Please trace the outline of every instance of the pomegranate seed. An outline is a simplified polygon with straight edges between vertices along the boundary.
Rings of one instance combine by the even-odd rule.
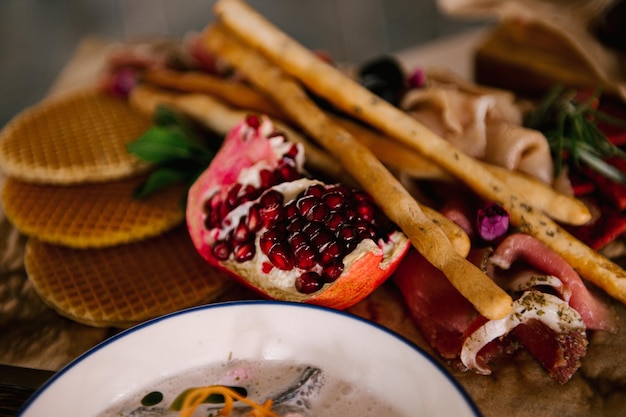
[[[326,229],[321,227],[320,226],[320,230],[316,233],[310,235],[310,240],[312,244],[316,247],[320,248],[330,242],[334,241],[334,234]]]
[[[237,244],[245,241],[249,239],[251,234],[246,225],[246,216],[242,216],[238,224],[233,231],[231,240],[233,244]]]
[[[310,222],[312,223],[308,223],[303,219],[301,220],[305,223],[301,229],[303,232],[309,236],[313,236],[319,234],[323,227],[322,224]]]
[[[249,114],[251,115],[247,115],[245,121],[247,125],[255,129],[259,128],[261,124],[261,120],[259,116],[255,114]]]
[[[217,210],[219,218],[219,221],[222,221],[232,209],[232,208],[233,207],[228,205],[227,201],[223,201],[225,202],[220,203]]]
[[[320,251],[320,265],[326,265],[331,262],[341,257],[343,253],[343,250],[340,244],[335,241],[332,241],[322,247]]]
[[[314,205],[318,204],[319,200],[317,196],[311,195],[306,195],[296,201],[296,205],[299,211],[302,216],[306,216],[311,209]]]
[[[295,264],[298,268],[305,269],[310,269],[314,267],[316,263],[317,253],[313,247],[308,244],[303,244],[298,247],[294,250]]]
[[[343,195],[338,192],[331,192],[326,194],[322,197],[322,201],[331,209],[335,210],[339,209],[344,205],[345,199]]]
[[[344,269],[344,263],[339,260],[335,260],[324,266],[322,273],[322,277],[325,282],[334,282],[342,273]]]
[[[352,196],[353,200],[358,203],[363,203],[370,204],[371,200],[370,196],[366,193],[362,191],[353,191]]]
[[[259,243],[261,249],[263,253],[268,254],[270,250],[274,245],[282,240],[284,234],[284,230],[279,227],[274,227],[269,229],[263,233],[260,238]]]
[[[277,175],[282,180],[279,182],[288,182],[293,181],[301,177],[300,173],[297,171],[296,167],[291,164],[281,164],[277,169]]]
[[[264,169],[259,172],[261,183],[261,187],[262,189],[266,189],[277,183],[277,180],[275,172],[265,169]]]
[[[239,193],[242,187],[243,186],[239,183],[236,183],[232,184],[228,191],[227,195],[226,200],[231,208],[237,206],[239,201]]]
[[[287,244],[281,242],[273,245],[270,249],[267,254],[268,258],[273,265],[279,269],[284,270],[292,270],[295,264],[293,254]]]
[[[308,224],[304,218],[300,217],[296,217],[286,216],[287,220],[291,218],[291,222],[287,225],[287,228],[286,228],[289,233],[295,233],[299,231],[304,231],[305,226]]]
[[[359,214],[359,218],[364,221],[369,222],[370,222],[375,219],[374,218],[374,208],[371,204],[367,204],[363,203],[357,207],[357,211]]]
[[[353,228],[349,226],[342,226],[337,232],[337,238],[345,242],[349,242],[353,241],[357,238],[357,234]]]
[[[288,219],[294,219],[298,214],[298,209],[297,209],[295,201],[290,201],[290,202],[286,204],[284,208],[285,218]]]
[[[325,205],[321,203],[317,203],[312,206],[311,207],[306,214],[305,217],[307,220],[317,222],[324,222],[330,214],[330,209]]]
[[[328,217],[328,218],[325,223],[328,228],[333,231],[335,231],[339,229],[345,221],[343,215],[338,212],[331,212]]]
[[[256,247],[255,249],[254,241],[250,241],[244,242],[236,246],[233,251],[235,260],[238,262],[245,262],[251,260],[254,256],[256,252]]]
[[[260,193],[260,189],[258,189],[251,185],[246,185],[240,193],[239,202],[239,204],[256,199],[259,195]]]
[[[343,212],[346,221],[351,222],[357,218],[358,218],[358,213],[355,209],[351,208],[345,208]]]
[[[325,188],[323,185],[319,184],[315,184],[311,185],[305,190],[304,195],[307,196],[314,196],[319,198],[323,196],[326,192]]]
[[[310,294],[315,292],[322,288],[323,284],[322,280],[319,274],[315,272],[305,272],[295,279],[295,283],[296,289],[301,293],[306,294]]]
[[[267,227],[284,218],[284,210],[282,205],[284,198],[282,194],[275,190],[267,190],[261,197],[259,202],[260,208],[259,213],[263,224]]]
[[[212,251],[215,258],[221,261],[227,260],[231,252],[231,248],[230,244],[226,241],[218,241],[213,247]]]
[[[293,250],[295,250],[299,247],[304,244],[309,244],[309,242],[306,234],[300,231],[296,231],[295,233],[290,234],[287,238],[287,240]]]
[[[256,233],[261,229],[262,225],[259,205],[255,204],[250,207],[247,218],[246,225],[248,229],[251,233]]]
[[[298,149],[298,148],[295,144],[290,147],[290,148],[284,155],[283,157],[286,158],[293,160],[295,160],[295,158],[299,152]]]

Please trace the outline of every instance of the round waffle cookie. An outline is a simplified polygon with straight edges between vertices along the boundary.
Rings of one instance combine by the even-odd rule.
[[[9,122],[0,134],[0,166],[6,175],[27,181],[40,183],[71,184],[89,181],[104,181],[121,178],[147,170],[148,166],[127,151],[126,145],[137,138],[150,127],[151,121],[148,117],[133,109],[125,99],[106,94],[95,89],[90,89],[68,94],[45,101],[20,113]]]
[[[89,183],[63,186],[28,183],[10,177],[6,180],[2,194],[2,200],[6,216],[16,229],[28,236],[35,237],[46,242],[77,248],[103,247],[127,243],[154,236],[169,230],[184,221],[185,216],[183,204],[186,189],[183,184],[168,187],[146,198],[138,199],[133,197],[133,192],[147,177],[142,175],[104,183]]]
[[[41,298],[60,314],[75,321],[92,326],[102,327],[109,326],[125,328],[155,317],[189,307],[211,302],[224,293],[233,285],[234,281],[224,273],[215,269],[203,260],[194,247],[183,225],[157,237],[129,244],[100,249],[75,249],[45,243],[32,238],[27,241],[25,252],[25,265],[28,276]]]

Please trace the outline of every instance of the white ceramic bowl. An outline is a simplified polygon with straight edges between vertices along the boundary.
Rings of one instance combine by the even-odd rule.
[[[189,309],[150,321],[123,332],[97,346],[61,370],[29,399],[19,415],[23,417],[58,416],[96,417],[114,403],[148,388],[160,380],[197,368],[226,361],[230,358],[300,362],[335,371],[348,380],[358,382],[395,405],[407,416],[449,417],[480,416],[479,411],[463,390],[443,368],[416,346],[385,328],[346,313],[310,305],[268,301],[246,301],[217,304]]]

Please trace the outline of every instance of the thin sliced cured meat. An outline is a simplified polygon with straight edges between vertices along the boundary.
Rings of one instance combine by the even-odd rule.
[[[394,274],[392,279],[401,292],[414,322],[431,347],[437,351],[443,358],[452,359],[457,358],[465,338],[464,334],[466,330],[478,314],[473,306],[450,283],[446,277],[420,254],[415,249],[411,248]]]
[[[561,257],[551,249],[538,240],[527,234],[518,233],[510,235],[497,246],[490,258],[490,262],[500,268],[507,270],[516,262],[521,261],[530,265],[545,273],[558,277],[571,290],[571,296],[569,302],[570,306],[579,312],[588,329],[615,331],[617,325],[614,315],[608,306],[591,293],[575,270]]]

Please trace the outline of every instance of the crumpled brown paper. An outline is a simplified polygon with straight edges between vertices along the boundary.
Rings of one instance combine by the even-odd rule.
[[[572,57],[573,61],[578,63],[576,70],[588,77],[590,84],[599,87],[626,100],[626,55],[606,46],[599,40],[594,32],[599,18],[613,0],[438,0],[438,5],[443,12],[452,16],[468,18],[491,18],[505,22],[514,22],[519,25],[534,26],[531,30],[535,32],[539,30],[550,36],[562,55]]]

